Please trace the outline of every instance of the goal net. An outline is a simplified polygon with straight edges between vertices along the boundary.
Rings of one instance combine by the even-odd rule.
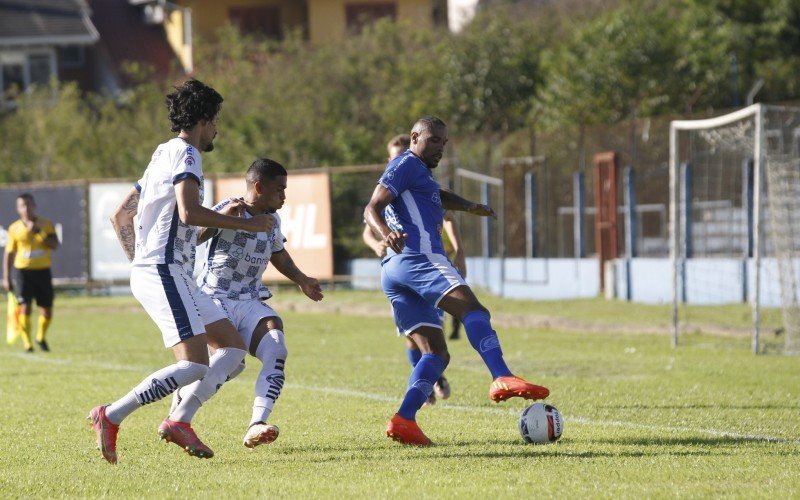
[[[755,353],[774,348],[789,354],[800,354],[800,306],[799,302],[800,262],[800,108],[756,104],[727,115],[709,119],[672,121],[670,129],[670,251],[673,287],[672,342],[676,345],[698,331],[719,333],[734,338],[744,336]],[[701,306],[718,306],[716,316],[699,313]],[[751,314],[742,315],[743,306],[749,306]]]

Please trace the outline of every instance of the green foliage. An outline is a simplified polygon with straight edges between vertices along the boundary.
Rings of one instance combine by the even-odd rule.
[[[736,55],[740,100],[759,76],[767,80],[759,100],[788,100],[800,97],[800,0],[689,0],[573,1],[526,9],[523,2],[491,2],[461,33],[426,29],[404,22],[377,22],[358,36],[317,46],[305,42],[301,32],[290,32],[281,43],[243,36],[231,25],[220,30],[213,41],[201,40],[196,45],[196,77],[217,88],[224,97],[217,148],[206,164],[208,172],[242,173],[255,157],[269,156],[292,168],[384,163],[386,141],[395,134],[408,131],[414,120],[423,114],[437,114],[450,125],[451,153],[458,164],[488,171],[502,153],[514,156],[530,154],[529,141],[506,141],[509,136],[534,138],[537,131],[561,138],[578,129],[578,150],[584,152],[584,133],[589,127],[666,114],[677,114],[731,106],[733,98],[731,59]],[[126,70],[133,84],[120,95],[83,94],[72,84],[55,84],[18,97],[16,109],[0,114],[0,133],[5,145],[0,151],[0,182],[14,182],[109,177],[138,178],[155,146],[170,136],[164,104],[165,86],[155,83],[148,69],[130,65]],[[337,258],[356,255],[362,199],[359,186],[333,186]],[[574,168],[574,161],[552,162],[554,168]]]

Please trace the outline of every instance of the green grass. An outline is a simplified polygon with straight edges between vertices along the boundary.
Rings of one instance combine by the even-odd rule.
[[[288,347],[287,384],[270,420],[282,428],[278,442],[252,451],[240,445],[249,416],[257,362],[250,357],[248,369],[202,408],[194,422],[199,434],[217,453],[212,460],[197,460],[157,440],[156,429],[169,407],[166,400],[138,410],[121,425],[118,466],[103,462],[85,417],[91,407],[120,397],[151,372],[173,360],[151,321],[131,298],[59,297],[50,338],[52,353],[23,354],[19,345],[0,349],[0,497],[271,497],[448,497],[531,498],[535,496],[598,497],[667,497],[682,496],[797,497],[800,490],[800,365],[797,358],[773,355],[751,356],[746,339],[692,334],[692,342],[673,351],[665,335],[620,333],[612,327],[668,320],[668,307],[647,307],[599,300],[540,303],[481,298],[498,314],[538,314],[607,323],[607,331],[498,327],[508,363],[518,373],[552,389],[550,400],[567,419],[562,440],[551,446],[524,445],[515,424],[526,402],[513,400],[496,406],[487,399],[489,375],[465,339],[449,343],[453,359],[447,373],[454,393],[448,401],[421,410],[417,420],[437,446],[425,449],[403,447],[383,436],[384,425],[400,403],[409,370],[402,342],[393,335],[386,302],[379,294],[336,290],[326,293],[326,313],[311,313],[317,306],[281,289],[276,298],[286,326]],[[711,307],[694,313],[705,322],[725,313]]]

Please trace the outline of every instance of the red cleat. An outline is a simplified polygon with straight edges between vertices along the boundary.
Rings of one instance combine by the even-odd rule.
[[[415,421],[406,419],[396,413],[391,419],[386,430],[386,435],[394,440],[404,444],[422,446],[429,446],[433,444],[431,440],[423,433]]]
[[[96,433],[97,446],[103,456],[110,464],[117,464],[116,443],[119,425],[111,423],[105,415],[106,406],[102,405],[92,409],[87,417]]]
[[[188,455],[200,458],[210,458],[214,455],[213,451],[200,440],[195,433],[190,424],[167,419],[162,422],[158,429],[158,433],[161,439],[167,442],[172,442],[181,447]]]
[[[532,400],[544,399],[549,396],[550,391],[545,387],[532,384],[518,377],[512,376],[497,377],[491,384],[489,394],[490,399],[495,402],[501,402],[513,397],[521,397],[525,399],[534,399]]]

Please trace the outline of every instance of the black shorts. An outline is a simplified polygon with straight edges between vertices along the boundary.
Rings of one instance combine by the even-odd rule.
[[[19,304],[30,304],[33,298],[39,307],[49,308],[53,306],[54,292],[52,282],[52,277],[50,268],[35,270],[20,269],[14,268],[12,273],[12,284],[17,300]]]

